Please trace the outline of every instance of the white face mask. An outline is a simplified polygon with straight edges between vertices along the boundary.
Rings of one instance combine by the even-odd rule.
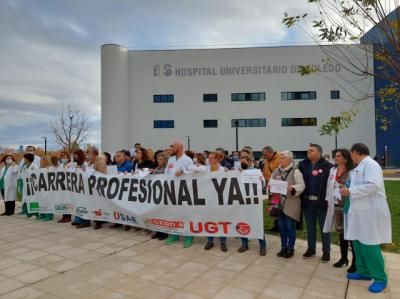
[[[11,165],[13,162],[13,160],[9,158],[8,157],[5,161],[5,162],[7,165]]]

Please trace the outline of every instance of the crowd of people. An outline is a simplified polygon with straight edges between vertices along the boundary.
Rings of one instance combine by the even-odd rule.
[[[112,155],[106,152],[100,153],[96,147],[92,146],[85,151],[81,149],[75,150],[72,155],[64,151],[58,156],[37,157],[34,146],[27,146],[23,158],[18,164],[13,154],[7,153],[2,156],[0,167],[0,191],[5,204],[5,211],[1,216],[12,216],[15,212],[15,199],[22,200],[22,175],[24,171],[39,168],[55,169],[72,167],[83,170],[90,168],[96,173],[107,173],[109,166],[115,165],[119,173],[134,173],[144,169],[152,174],[163,174],[179,177],[190,171],[192,165],[202,166],[204,171],[215,172],[237,169],[241,171],[259,169],[265,183],[263,187],[268,199],[265,212],[267,216],[274,217],[281,241],[281,249],[276,255],[281,258],[291,258],[295,253],[296,229],[302,226],[304,216],[306,225],[308,247],[303,256],[304,260],[316,256],[317,226],[319,226],[322,243],[321,262],[326,263],[330,261],[331,243],[331,231],[338,231],[341,257],[332,266],[337,267],[350,266],[347,271],[347,278],[355,280],[374,280],[368,289],[372,292],[381,292],[386,288],[387,278],[380,244],[391,243],[391,225],[390,214],[386,198],[382,171],[380,165],[369,156],[369,148],[365,145],[357,142],[349,149],[338,149],[333,152],[334,164],[324,158],[322,146],[310,143],[307,154],[307,158],[296,165],[292,152],[287,151],[278,152],[268,145],[262,151],[262,158],[256,161],[251,146],[229,153],[223,148],[197,153],[184,149],[183,142],[175,141],[168,149],[154,151],[135,143],[134,152],[121,150]],[[181,237],[160,232],[153,232],[125,225],[124,230],[135,229],[163,241],[168,245],[178,242]],[[91,226],[90,220],[86,220],[76,216],[72,219],[71,215],[63,215],[58,223],[70,223],[79,229]],[[269,192],[273,180],[286,181],[288,186],[286,195]],[[23,204],[21,214],[47,221],[53,220],[53,214],[29,213],[25,203]],[[267,254],[267,242],[264,238],[259,240],[259,252],[262,257]],[[241,237],[240,253],[249,250],[249,240]],[[228,250],[226,237],[219,237],[220,248],[224,253]],[[191,247],[193,240],[193,236],[183,236],[184,248]],[[214,237],[208,237],[204,249],[211,250],[214,246]],[[104,222],[94,221],[94,229],[102,229]],[[122,228],[122,224],[111,224],[110,228]],[[348,255],[350,246],[352,254],[351,263]]]

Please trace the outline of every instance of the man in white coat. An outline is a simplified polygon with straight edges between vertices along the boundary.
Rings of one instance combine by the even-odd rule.
[[[349,186],[341,186],[341,194],[350,198],[348,208],[344,207],[344,212],[348,214],[345,218],[345,239],[353,241],[354,251],[355,251],[357,272],[347,274],[347,278],[353,280],[373,280],[373,282],[369,287],[369,291],[375,293],[383,292],[387,285],[387,276],[385,272],[384,260],[381,251],[380,244],[388,243],[392,243],[391,218],[386,198],[383,175],[381,168],[378,163],[369,156],[369,150],[367,146],[361,143],[357,143],[352,146],[351,151],[352,160],[358,166],[350,173],[350,182]]]
[[[29,146],[26,146],[25,151],[26,155],[28,153],[34,155],[34,162],[33,162],[36,166],[36,168],[40,168],[40,162],[41,158],[35,154],[36,149],[35,148],[35,147],[31,145],[27,145]],[[19,167],[18,167],[20,172],[21,172],[23,168],[25,163],[24,159],[21,159],[20,164],[19,162]]]

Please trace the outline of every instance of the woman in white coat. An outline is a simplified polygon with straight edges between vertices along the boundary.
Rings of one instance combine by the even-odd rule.
[[[352,146],[351,151],[352,160],[358,166],[350,173],[350,182],[349,186],[341,186],[340,191],[342,196],[350,196],[349,205],[345,219],[345,239],[353,241],[353,245],[356,257],[356,272],[347,274],[347,278],[353,280],[373,280],[373,282],[369,287],[369,291],[375,293],[383,292],[387,285],[387,276],[385,272],[384,260],[381,251],[380,245],[386,243],[392,243],[391,221],[391,217],[386,198],[383,175],[381,168],[378,163],[369,156],[369,150],[367,146],[361,143],[357,143]]]
[[[18,192],[22,194],[23,192],[23,175],[25,171],[30,171],[34,170],[38,168],[36,164],[34,162],[35,157],[32,153],[28,153],[23,156],[23,160],[22,167],[19,171],[18,176],[17,186],[18,188]],[[22,196],[22,210],[20,214],[25,214],[29,217],[35,216],[39,216],[39,214],[37,213],[31,214],[28,212],[27,205],[24,199],[23,194]]]
[[[0,189],[1,195],[5,203],[5,212],[0,216],[10,216],[14,214],[15,210],[15,205],[17,185],[18,170],[18,166],[16,165],[14,157],[10,154],[6,154],[2,159],[0,165],[2,165],[0,171]]]

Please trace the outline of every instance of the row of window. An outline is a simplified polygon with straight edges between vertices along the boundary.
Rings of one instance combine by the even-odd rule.
[[[281,118],[281,126],[285,127],[296,126],[317,126],[317,118]],[[266,127],[266,118],[253,118],[251,119],[231,119],[231,127]],[[174,120],[154,120],[154,128],[174,128]],[[208,119],[203,121],[203,128],[218,128],[218,119]]]
[[[300,92],[281,92],[281,101],[302,100],[317,100],[317,95],[316,91],[302,91]],[[254,92],[252,93],[231,93],[231,101],[237,102],[246,101],[266,101],[266,92]],[[153,95],[153,103],[174,103],[174,94],[164,94],[162,95]],[[218,102],[218,94],[214,93],[212,94],[203,94],[203,102]],[[330,93],[330,99],[340,99],[340,90],[331,90]]]

